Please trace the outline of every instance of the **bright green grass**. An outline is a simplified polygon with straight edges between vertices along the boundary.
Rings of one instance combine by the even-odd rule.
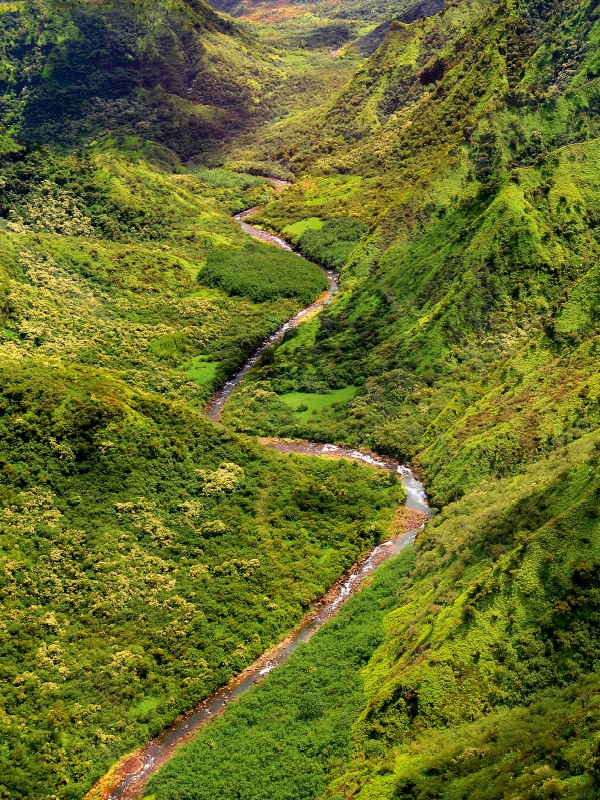
[[[284,342],[278,349],[278,358],[284,353],[289,354],[293,353],[300,347],[310,347],[314,344],[316,334],[319,328],[319,323],[317,317],[298,327],[296,336]]]
[[[148,696],[143,699],[135,706],[131,709],[130,714],[132,716],[140,716],[154,710],[160,704],[160,699],[152,696]]]
[[[296,239],[302,235],[307,230],[320,230],[323,226],[323,221],[318,217],[310,217],[299,221],[284,228],[283,233],[286,236],[290,238]]]
[[[285,55],[282,59],[282,61],[290,66],[297,68],[302,67],[306,69],[310,66],[309,58],[303,53],[290,53]]]
[[[218,366],[220,362],[214,361],[206,361],[207,356],[196,356],[189,361],[185,366],[185,373],[190,380],[199,385],[204,386],[209,384],[215,379]]]
[[[304,393],[300,392],[293,392],[280,395],[279,399],[292,408],[297,419],[303,421],[307,421],[314,415],[322,414],[328,412],[334,404],[348,403],[355,397],[358,390],[357,386],[349,386],[342,389],[331,391],[325,394]],[[298,411],[298,407],[306,407],[306,410]]]

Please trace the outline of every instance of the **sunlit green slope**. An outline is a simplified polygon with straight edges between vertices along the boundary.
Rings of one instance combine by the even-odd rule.
[[[143,153],[158,154],[131,139],[129,152],[94,152],[61,156],[46,149],[19,150],[2,165],[4,214],[0,242],[2,326],[0,332],[1,508],[0,562],[2,698],[0,787],[9,797],[81,797],[112,762],[225,681],[291,625],[387,523],[371,530],[359,509],[366,501],[362,489],[355,493],[356,474],[324,465],[292,465],[215,429],[202,412],[211,393],[264,337],[322,290],[325,281],[320,268],[264,245],[252,246],[253,260],[263,265],[262,284],[253,277],[251,296],[231,283],[226,294],[202,275],[211,256],[245,254],[246,238],[229,214],[268,197],[272,190],[262,179],[206,170],[166,172],[150,164]],[[325,480],[329,499],[350,488],[343,520],[318,491]],[[392,507],[396,501],[386,490],[373,489],[375,506]]]
[[[484,482],[478,491],[447,507],[419,539],[411,573],[396,574],[390,586],[391,571],[407,569],[411,554],[375,574],[374,583],[305,649],[206,731],[153,779],[148,791],[155,800],[173,800],[181,796],[202,800],[216,787],[223,800],[242,796],[248,800],[269,800],[358,797],[364,800],[424,800],[428,798],[483,800],[566,798],[593,800],[598,794],[599,679],[597,674],[598,634],[598,455],[594,437],[585,437],[513,478]]]
[[[269,204],[258,219],[279,229],[299,230],[298,246],[332,266],[342,254],[342,295],[321,321],[282,347],[272,364],[254,376],[262,389],[280,394],[360,387],[351,404],[306,422],[281,405],[277,423],[262,412],[251,423],[252,388],[242,391],[228,412],[244,429],[346,439],[405,457],[418,456],[440,501],[475,485],[481,476],[511,472],[596,423],[593,392],[595,325],[594,288],[598,245],[595,234],[599,197],[596,97],[600,89],[595,73],[595,27],[585,9],[576,4],[564,8],[559,25],[550,11],[501,5],[484,12],[471,7],[477,21],[461,34],[458,21],[468,10],[464,3],[427,22],[396,29],[321,123],[332,134],[331,154],[304,160],[300,135],[296,167],[310,169],[284,197]],[[354,105],[356,118],[370,114],[371,123],[357,134],[347,127],[340,109]],[[440,32],[441,52],[422,51],[424,26]],[[563,40],[567,26],[578,37],[568,52]],[[573,384],[556,393],[560,380]],[[391,113],[385,93],[397,106]]]
[[[386,620],[387,641],[362,673],[368,700],[353,730],[354,756],[344,765],[331,763],[329,798],[595,798],[598,792],[597,631],[596,610],[600,538],[597,474],[598,410],[597,223],[600,213],[598,20],[595,5],[574,1],[551,6],[532,3],[453,4],[432,20],[392,26],[386,40],[337,100],[313,125],[266,128],[253,144],[257,153],[296,171],[295,187],[265,208],[258,220],[295,237],[300,248],[332,266],[341,262],[341,294],[327,312],[283,344],[232,398],[225,419],[239,430],[355,443],[411,460],[421,469],[434,505],[443,509],[418,540],[412,584],[401,588],[404,605]]]
[[[345,68],[323,68],[314,93],[298,99],[307,68],[327,55],[287,54],[282,62],[297,81],[284,85],[278,57],[202,5],[53,8],[5,5],[4,150],[1,241],[3,444],[5,691],[0,779],[9,797],[79,797],[107,764],[220,683],[284,630],[362,548],[384,533],[399,492],[357,467],[284,460],[207,423],[200,412],[211,390],[267,332],[322,288],[323,275],[303,262],[296,273],[273,251],[246,245],[229,213],[271,198],[256,220],[292,238],[307,256],[341,271],[341,292],[327,311],[285,338],[234,395],[223,416],[230,430],[350,442],[414,462],[440,512],[416,541],[415,566],[389,601],[381,599],[381,623],[352,676],[355,705],[334,747],[336,702],[308,704],[323,747],[304,773],[306,739],[286,743],[288,758],[270,763],[269,786],[294,763],[295,798],[348,798],[596,798],[598,791],[597,602],[600,556],[598,497],[598,222],[600,218],[598,13],[593,3],[464,2],[425,20],[392,23],[382,45],[334,98],[322,76],[340,81]],[[157,796],[194,796],[194,771],[233,763],[247,771],[231,791],[258,800],[264,783],[254,761],[237,761],[224,719],[216,753],[196,752],[156,785]],[[223,153],[222,134],[243,131],[226,145],[231,163],[297,177],[294,186],[277,198],[262,180],[181,167],[177,156]],[[108,72],[87,28],[101,32],[116,69]],[[37,140],[72,149],[61,154],[31,146]],[[341,620],[332,641],[343,642],[352,622]],[[318,651],[310,680],[319,682]]]
[[[225,682],[285,632],[362,551],[384,535],[402,490],[373,483],[370,470],[344,465],[290,461],[217,428],[205,418],[204,407],[212,393],[268,334],[322,292],[327,280],[318,266],[248,238],[230,215],[270,199],[274,191],[268,180],[180,162],[191,155],[217,159],[221,136],[244,127],[255,111],[255,96],[275,74],[268,53],[203,4],[84,4],[3,4],[2,158],[0,168],[0,513],[0,795],[12,798],[81,798],[113,763]]]

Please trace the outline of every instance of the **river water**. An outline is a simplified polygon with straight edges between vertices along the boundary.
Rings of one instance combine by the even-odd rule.
[[[238,372],[234,374],[213,397],[207,408],[207,415],[215,421],[220,422],[223,407],[234,390],[241,382],[246,374],[256,365],[264,349],[274,344],[282,338],[288,330],[299,325],[309,315],[327,304],[338,287],[337,276],[333,271],[326,270],[325,272],[329,285],[320,297],[311,304],[297,313],[294,317],[287,321],[256,349]],[[259,208],[253,208],[234,217],[240,223],[243,230],[253,237],[287,250],[292,251],[292,247],[282,238],[254,227],[244,221],[247,217],[256,212]]]
[[[358,561],[282,642],[267,652],[224,687],[166,728],[131,757],[121,762],[103,785],[103,790],[90,793],[90,797],[106,800],[132,800],[142,797],[148,780],[174,753],[177,747],[189,741],[204,724],[287,659],[302,643],[307,641],[325,622],[335,616],[342,605],[377,567],[397,554],[414,539],[429,511],[424,487],[415,477],[409,468],[393,460],[370,454],[345,446],[321,443],[272,439],[261,439],[261,443],[282,453],[296,453],[304,455],[357,460],[377,468],[399,473],[407,495],[405,506],[412,514],[409,518],[414,528],[396,535],[375,547]],[[330,287],[320,298],[283,325],[257,349],[235,376],[228,381],[216,394],[207,409],[208,416],[219,422],[224,404],[245,375],[257,362],[263,350],[279,340],[288,329],[298,324],[311,312],[327,303],[338,286],[335,273],[326,272]],[[291,246],[283,240],[249,225],[245,220],[256,208],[236,217],[246,232],[262,240],[292,250]]]

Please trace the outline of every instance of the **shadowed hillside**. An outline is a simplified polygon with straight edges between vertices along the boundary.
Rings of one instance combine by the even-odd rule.
[[[45,2],[5,4],[0,15],[4,55],[3,90],[5,113],[19,135],[28,141],[71,145],[106,128],[157,140],[185,158],[207,149],[226,134],[245,125],[255,108],[256,86],[246,75],[251,68],[255,79],[273,82],[273,69],[266,54],[231,24],[201,2],[174,2],[167,14],[164,5],[150,2],[107,5],[91,2],[70,4]]]

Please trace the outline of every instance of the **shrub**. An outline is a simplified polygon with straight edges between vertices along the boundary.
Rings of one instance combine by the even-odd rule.
[[[208,255],[206,265],[199,275],[199,280],[206,285],[222,289],[229,294],[246,296],[257,302],[264,302],[280,297],[296,299],[307,305],[318,296],[327,285],[327,281],[321,269],[315,265],[291,253],[250,241],[244,247],[234,250],[215,250]]]
[[[342,216],[326,221],[321,229],[315,230],[308,229],[302,234],[298,242],[299,249],[305,256],[329,268],[340,269],[348,259],[352,251],[367,229],[363,223],[351,217]]]

